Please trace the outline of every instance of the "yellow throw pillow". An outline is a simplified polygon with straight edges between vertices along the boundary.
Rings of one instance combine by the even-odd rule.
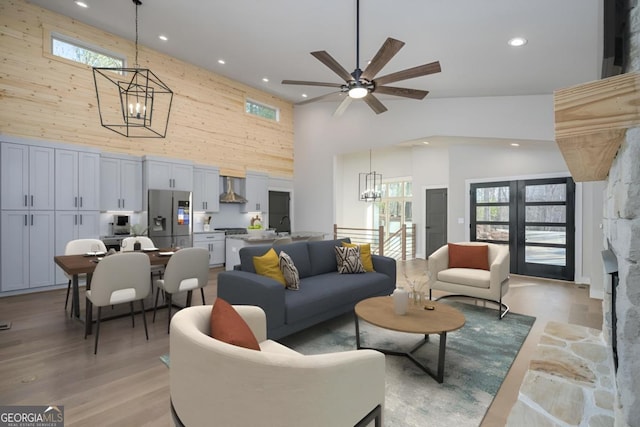
[[[268,252],[261,256],[253,256],[253,263],[257,274],[272,278],[280,283],[284,286],[286,286],[285,279],[280,269],[278,255],[272,247]]]
[[[359,245],[350,243],[342,242],[342,246],[347,247],[359,247],[361,261],[363,265],[365,272],[375,272],[372,261],[370,244],[365,244]]]

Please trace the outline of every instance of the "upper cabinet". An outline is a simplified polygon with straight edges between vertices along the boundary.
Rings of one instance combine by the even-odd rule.
[[[267,174],[247,171],[245,182],[245,195],[247,202],[240,211],[244,212],[268,212],[268,181],[269,179]]]
[[[102,154],[100,168],[100,193],[101,199],[100,206],[100,210],[105,211],[139,211],[143,210],[142,203],[142,183],[143,179],[142,170],[142,159],[131,156],[111,154]]]
[[[196,211],[215,212],[219,212],[219,180],[220,174],[218,168],[205,166],[196,166],[193,170],[193,199],[192,210]]]
[[[63,149],[55,149],[55,210],[71,210],[96,211],[100,209],[100,156],[97,152],[75,151]]]
[[[145,156],[143,159],[143,172],[144,186],[145,190],[152,189],[193,191],[193,164],[190,162],[183,162]]]
[[[54,167],[55,163],[54,154],[54,149],[40,146],[9,143],[2,142],[0,156],[1,168],[0,178],[2,191],[0,196],[1,208],[14,210],[19,209],[44,210],[53,210],[55,205],[54,200]]]

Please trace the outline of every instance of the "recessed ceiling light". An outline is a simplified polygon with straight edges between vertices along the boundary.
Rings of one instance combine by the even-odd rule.
[[[217,62],[222,65],[226,64],[226,61],[223,59],[219,59]]]
[[[264,82],[269,82],[269,79],[267,77],[263,77],[262,80]]]
[[[304,98],[307,98],[309,96],[305,93],[304,92],[301,96]]]
[[[518,147],[521,145],[517,143],[511,143],[510,145],[514,147]]]
[[[79,6],[80,7],[84,8],[88,8],[88,4],[82,1],[78,1],[80,0],[76,1],[75,0],[75,4]]]
[[[430,144],[429,141],[423,141],[421,142],[425,145],[429,145]]]
[[[164,35],[159,35],[158,38],[163,41],[167,41],[168,39],[168,37]]]
[[[527,39],[526,39],[522,37],[514,37],[508,41],[508,44],[513,47],[519,47],[524,45],[527,43]]]

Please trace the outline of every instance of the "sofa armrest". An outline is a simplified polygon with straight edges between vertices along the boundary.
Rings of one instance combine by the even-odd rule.
[[[395,284],[396,276],[396,260],[389,257],[372,254],[372,260],[375,271],[386,275],[392,278]]]
[[[509,277],[510,267],[510,255],[508,249],[501,249],[499,254],[494,259],[490,266],[490,286],[493,287],[501,286],[502,283]]]
[[[233,305],[245,305],[258,306],[264,311],[267,321],[267,328],[273,328],[284,324],[285,320],[285,287],[273,279],[253,273],[241,271],[227,271],[218,273],[217,282],[217,295]]]
[[[264,341],[267,339],[266,316],[264,310],[261,308],[256,306],[242,305],[235,305],[234,308],[245,321],[253,333],[256,339],[259,343]]]
[[[449,259],[448,249],[448,245],[444,245],[431,254],[428,258],[428,270],[430,274],[430,281],[436,281],[438,273],[441,271],[448,269]]]

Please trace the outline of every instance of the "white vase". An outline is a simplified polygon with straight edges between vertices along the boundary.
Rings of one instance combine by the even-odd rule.
[[[409,299],[409,295],[407,291],[401,288],[396,288],[393,293],[392,296],[394,303],[394,310],[395,314],[400,315],[405,315],[407,311],[408,307]]]

